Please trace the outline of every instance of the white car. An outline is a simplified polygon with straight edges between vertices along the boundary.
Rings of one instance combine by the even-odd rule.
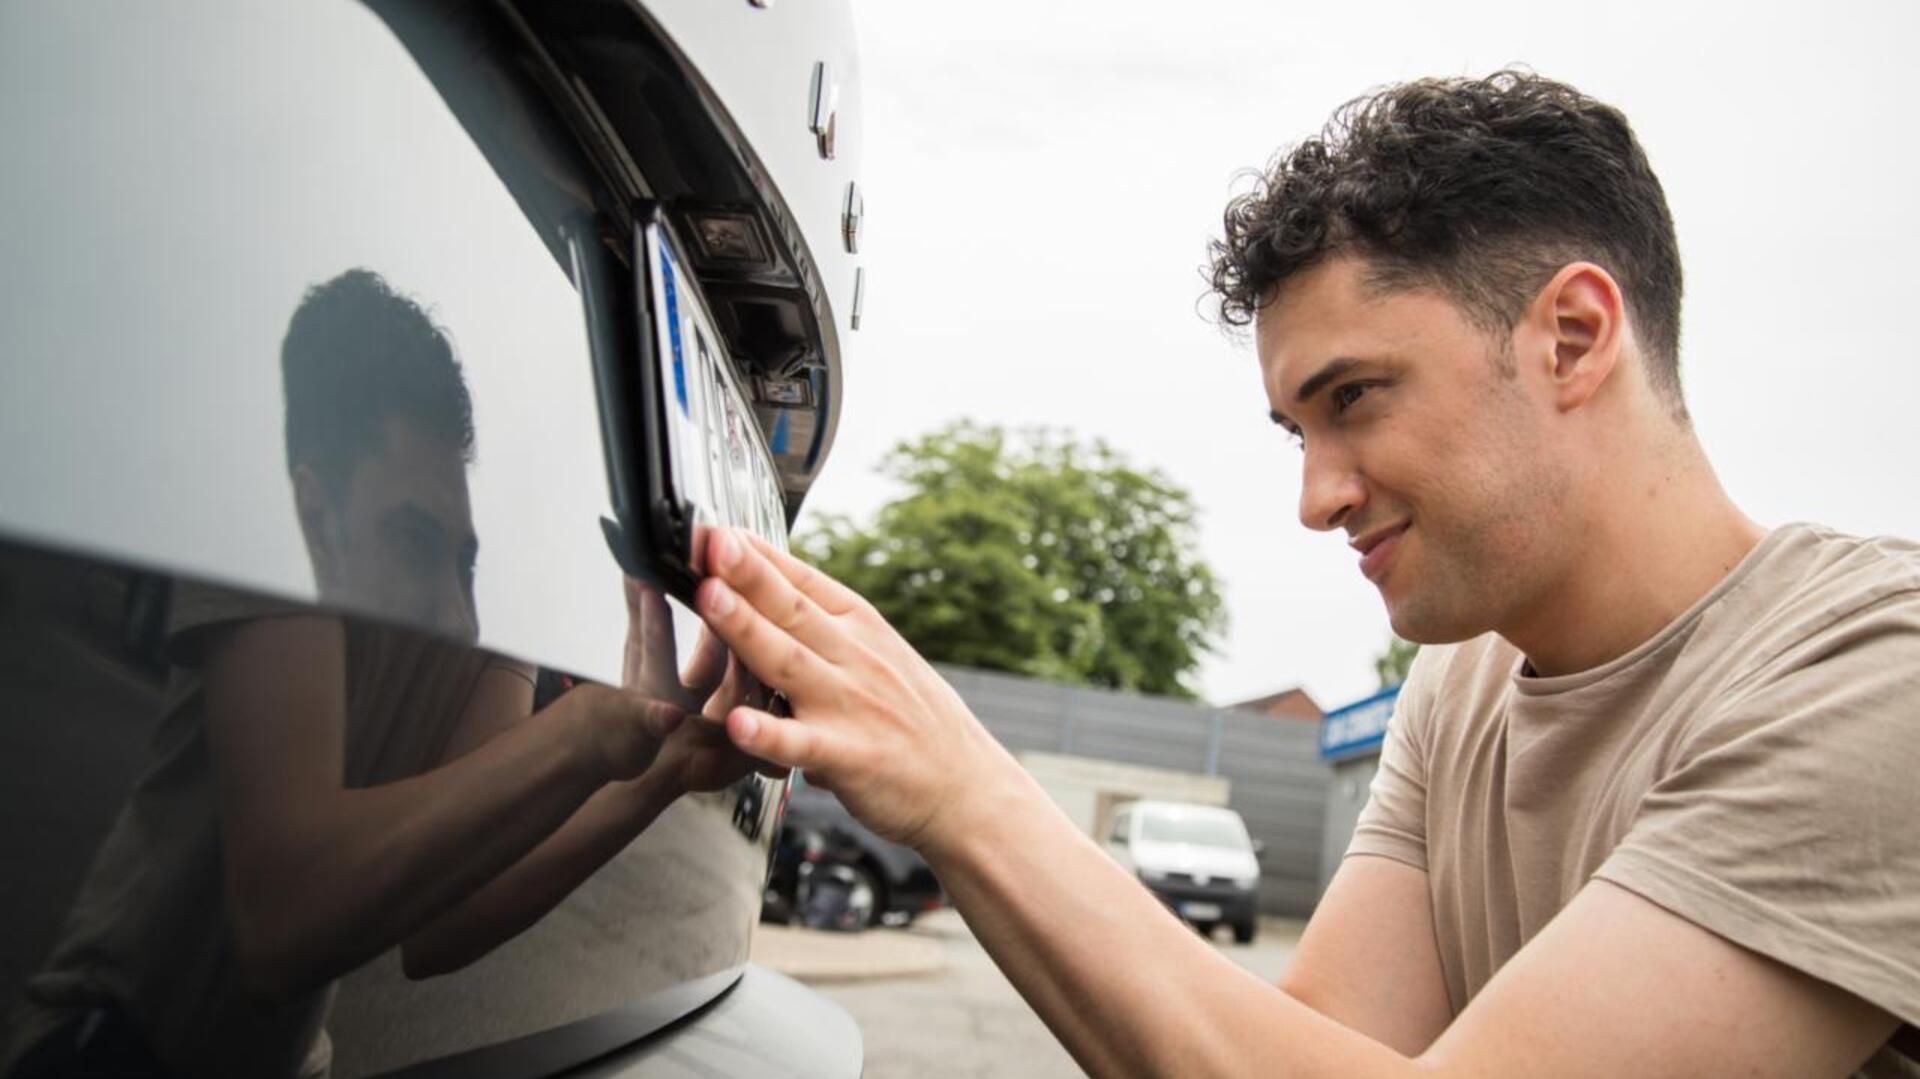
[[[1106,836],[1106,849],[1181,917],[1208,936],[1219,923],[1231,924],[1237,943],[1250,943],[1256,934],[1260,844],[1251,838],[1241,817],[1231,809],[1187,803],[1137,801],[1118,808]]]

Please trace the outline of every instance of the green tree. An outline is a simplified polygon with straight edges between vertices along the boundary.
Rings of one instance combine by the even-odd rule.
[[[1376,657],[1374,662],[1381,690],[1385,690],[1404,681],[1420,646],[1400,638],[1396,635],[1390,635],[1385,651]]]
[[[794,540],[798,553],[867,597],[919,651],[931,660],[1011,672],[1052,680],[1190,698],[1195,694],[1184,681],[1225,630],[1224,608],[1214,576],[1194,550],[1194,509],[1190,496],[1157,472],[1137,470],[1102,441],[1088,446],[1058,432],[1007,430],[962,422],[893,448],[880,470],[907,490],[867,524],[831,515]]]

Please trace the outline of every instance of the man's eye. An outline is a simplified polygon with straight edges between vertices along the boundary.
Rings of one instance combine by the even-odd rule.
[[[1337,413],[1342,412],[1350,407],[1370,388],[1369,384],[1362,382],[1355,382],[1341,385],[1332,391],[1331,400]]]

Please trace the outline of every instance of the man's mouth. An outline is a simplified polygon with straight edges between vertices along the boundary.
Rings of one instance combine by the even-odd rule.
[[[1377,584],[1383,577],[1404,533],[1410,527],[1409,523],[1403,522],[1399,524],[1375,530],[1357,537],[1350,541],[1350,546],[1361,554],[1360,567],[1362,574]]]

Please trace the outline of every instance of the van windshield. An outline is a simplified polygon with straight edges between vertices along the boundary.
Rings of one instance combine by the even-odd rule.
[[[1142,839],[1153,842],[1245,849],[1249,845],[1244,832],[1231,819],[1209,816],[1172,816],[1150,815],[1142,819]]]

